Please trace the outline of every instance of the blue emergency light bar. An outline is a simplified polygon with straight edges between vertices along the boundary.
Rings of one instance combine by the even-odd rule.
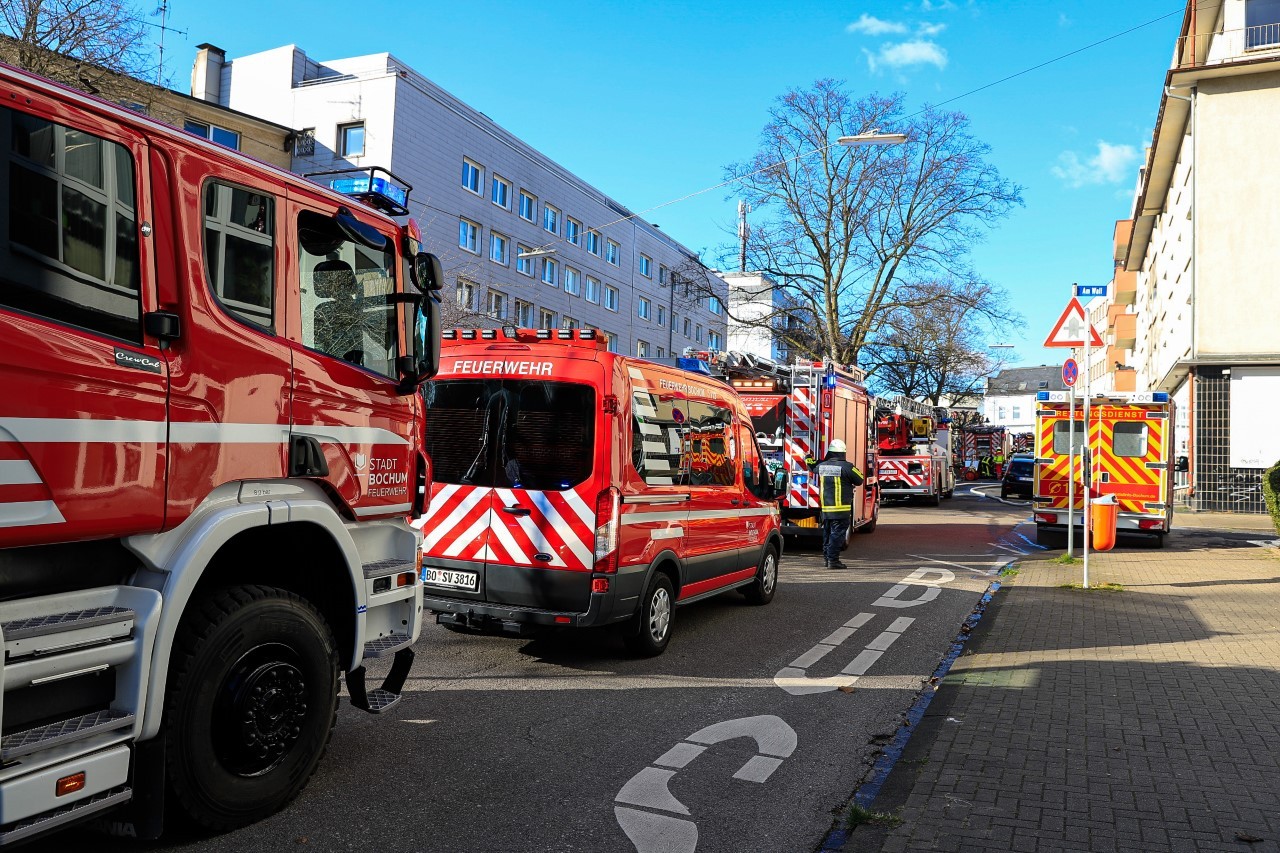
[[[363,196],[372,193],[386,198],[402,207],[407,204],[407,192],[402,188],[395,185],[385,178],[380,177],[358,176],[360,177],[335,178],[330,183],[330,188],[345,195],[354,196]]]
[[[344,195],[355,198],[392,216],[404,216],[408,214],[407,201],[412,186],[380,166],[364,168],[349,168],[306,173],[305,177]]]
[[[696,358],[678,357],[676,360],[678,368],[710,377],[714,375],[706,361]]]

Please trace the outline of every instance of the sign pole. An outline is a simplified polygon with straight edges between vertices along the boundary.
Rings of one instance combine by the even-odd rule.
[[[1074,533],[1074,487],[1076,466],[1075,423],[1075,405],[1076,395],[1074,383],[1068,388],[1069,400],[1069,420],[1068,485],[1067,534],[1066,554],[1068,558],[1073,557]],[[1072,348],[1073,359],[1077,350]]]
[[[1082,462],[1082,486],[1084,494],[1082,527],[1083,537],[1083,589],[1089,589],[1089,527],[1090,517],[1092,476],[1090,430],[1090,364],[1092,329],[1086,316],[1086,333],[1084,337],[1084,356],[1085,372],[1083,414],[1084,426]],[[1074,433],[1074,422],[1071,431]]]

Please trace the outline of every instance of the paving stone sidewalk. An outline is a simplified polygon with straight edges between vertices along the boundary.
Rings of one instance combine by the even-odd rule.
[[[1024,560],[995,597],[963,655],[956,661],[873,808],[901,817],[896,827],[861,825],[849,837],[843,850],[920,851],[1280,851],[1280,552],[1249,543],[1257,533],[1182,529],[1171,534],[1164,550],[1124,548],[1090,558],[1091,583],[1121,585],[1118,591],[1063,588],[1081,580],[1081,568],[1048,562],[1059,551]]]

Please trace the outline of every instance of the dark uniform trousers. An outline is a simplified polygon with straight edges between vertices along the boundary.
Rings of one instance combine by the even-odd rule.
[[[851,523],[852,503],[856,487],[864,482],[861,472],[844,458],[843,454],[829,453],[816,467],[820,490],[823,528],[823,553],[825,562],[829,565],[837,562],[844,547]]]

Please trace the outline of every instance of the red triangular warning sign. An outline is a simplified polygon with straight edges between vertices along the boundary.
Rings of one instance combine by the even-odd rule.
[[[1099,347],[1103,345],[1103,341],[1095,328],[1088,322],[1083,307],[1077,298],[1073,297],[1054,326],[1044,344],[1045,347],[1085,347],[1087,334],[1090,346]]]

